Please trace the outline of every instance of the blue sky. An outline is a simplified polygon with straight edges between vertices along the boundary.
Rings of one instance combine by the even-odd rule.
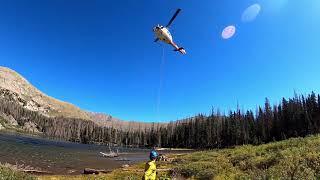
[[[320,0],[230,0],[218,1],[214,0],[188,1],[169,0],[135,1],[123,0],[109,1],[97,0],[93,1],[77,0],[12,0],[8,1],[0,0],[0,65],[16,70],[42,91],[51,96],[74,104],[84,109],[97,112],[104,112],[126,120],[157,121],[174,120],[192,116],[198,113],[207,113],[214,107],[226,112],[237,107],[237,101],[242,109],[255,109],[257,105],[262,105],[266,96],[275,104],[283,97],[291,97],[295,90],[299,93],[320,92],[320,57]],[[152,29],[154,25],[167,23],[177,8],[182,8],[182,13],[178,16],[171,29],[174,39],[188,51],[186,57],[172,51],[172,47],[165,45],[165,63],[163,71],[163,84],[161,91],[159,112],[157,106],[162,48],[159,44],[155,44]],[[241,22],[241,15],[246,8],[255,3],[261,4],[261,11],[254,22],[247,23]],[[221,39],[221,32],[227,25],[235,25],[237,29],[235,36],[228,40]]]

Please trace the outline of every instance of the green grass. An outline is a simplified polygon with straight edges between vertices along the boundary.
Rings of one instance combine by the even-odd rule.
[[[141,180],[143,176],[144,172],[144,167],[145,163],[139,163],[128,168],[122,169],[117,169],[108,174],[92,175],[88,175],[68,176],[62,176],[58,175],[54,176],[38,176],[39,180]],[[158,172],[157,175],[158,179],[162,180],[166,180],[171,179],[170,176],[169,172],[165,171],[161,171],[163,172]],[[157,163],[158,169],[166,169],[170,167],[172,168],[173,167],[165,163],[161,163],[159,162]]]
[[[291,139],[285,141],[256,146],[247,145],[238,147],[231,149],[198,152],[182,156],[177,158],[177,162],[175,166],[175,171],[188,178],[203,179],[278,179],[282,178],[289,179],[320,179],[320,136],[311,136],[313,137]]]
[[[37,178],[33,176],[26,174],[10,168],[2,166],[1,164],[0,167],[0,180],[36,180]]]

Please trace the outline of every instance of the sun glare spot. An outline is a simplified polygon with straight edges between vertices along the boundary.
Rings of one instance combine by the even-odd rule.
[[[222,35],[221,35],[223,39],[229,39],[234,36],[234,35],[236,32],[236,27],[232,25],[228,26],[225,28],[224,29],[222,32]]]
[[[243,12],[243,13],[241,18],[242,22],[250,22],[254,21],[259,14],[261,10],[261,6],[258,4],[254,4],[250,6]]]

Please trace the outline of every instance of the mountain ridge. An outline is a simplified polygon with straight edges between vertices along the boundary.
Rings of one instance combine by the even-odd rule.
[[[17,72],[9,68],[0,66],[0,98],[4,98],[8,100],[19,104],[25,108],[29,110],[37,112],[48,117],[63,117],[80,119],[85,120],[90,120],[94,122],[100,126],[107,127],[114,127],[114,128],[126,130],[130,129],[151,128],[154,123],[150,123],[135,121],[131,121],[123,120],[114,117],[106,113],[89,112],[78,107],[70,103],[62,101],[45,94],[31,84],[30,82]],[[167,124],[165,123],[158,123],[161,124]]]
[[[2,93],[9,94],[19,100],[19,104],[24,106],[25,108],[32,111],[36,111],[46,116],[52,117],[56,117],[60,116],[81,119],[90,119],[90,117],[79,108],[72,104],[56,99],[45,94],[36,88],[27,80],[25,78],[15,71],[6,67],[0,67],[0,88],[2,89]]]

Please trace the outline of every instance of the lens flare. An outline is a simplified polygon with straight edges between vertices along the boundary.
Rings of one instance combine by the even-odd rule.
[[[236,32],[236,27],[232,25],[229,26],[226,27],[226,29],[225,27],[221,35],[223,39],[228,39],[232,37],[233,37]]]
[[[254,4],[250,6],[243,12],[243,13],[241,18],[242,22],[250,22],[254,21],[259,14],[261,10],[261,6],[258,4]]]

